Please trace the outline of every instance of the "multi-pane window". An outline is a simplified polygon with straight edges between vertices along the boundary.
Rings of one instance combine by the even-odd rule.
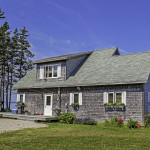
[[[44,76],[45,78],[49,78],[58,77],[58,65],[45,65],[44,68]]]
[[[113,93],[108,93],[108,103],[113,103],[117,102],[118,103],[122,103],[122,93],[120,92],[114,93],[116,92],[111,92]]]

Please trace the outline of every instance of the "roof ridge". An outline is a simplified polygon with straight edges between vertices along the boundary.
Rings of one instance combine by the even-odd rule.
[[[102,51],[106,50],[104,51],[111,50],[115,50],[116,48],[115,46],[114,48],[102,49],[98,50],[94,50],[82,52],[69,54],[65,55],[61,55],[52,57],[49,57],[37,60],[33,61],[33,64],[40,63],[38,62],[42,63],[48,60],[49,59],[60,59],[64,60],[74,57],[82,55],[90,54],[94,52],[95,51]]]
[[[146,51],[148,52],[142,52],[132,53],[120,55],[115,55],[118,56],[123,56],[132,55],[136,55],[146,53],[150,53],[150,51]]]

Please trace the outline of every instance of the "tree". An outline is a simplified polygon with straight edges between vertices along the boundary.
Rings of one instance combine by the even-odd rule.
[[[0,19],[4,19],[5,17],[4,16],[4,12],[1,11],[1,8],[0,10]]]
[[[27,42],[27,37],[29,36],[28,32],[25,27],[21,30],[20,29],[21,33],[19,35],[19,50],[17,56],[18,56],[16,60],[17,69],[16,76],[19,80],[20,79],[25,76],[28,70],[32,69],[31,59],[29,59],[34,57],[34,56],[29,49],[30,47],[30,45],[28,41]]]
[[[17,55],[18,49],[19,51],[19,45],[18,43],[19,39],[19,35],[17,27],[13,33],[13,35],[11,39],[11,44],[10,48],[11,46],[10,56],[9,61],[10,59],[10,66],[9,64],[10,68],[10,80],[9,95],[9,104],[8,109],[10,110],[11,101],[12,93],[12,88],[13,84],[17,81],[15,74],[15,63],[17,62],[15,62]]]
[[[2,106],[3,110],[4,109],[4,105],[5,93],[5,85],[7,81],[7,85],[6,88],[8,85],[9,80],[8,82],[9,75],[7,74],[8,77],[6,81],[6,71],[8,74],[8,70],[9,64],[8,66],[9,55],[8,51],[10,50],[10,33],[12,32],[8,31],[10,28],[7,22],[3,22],[5,23],[0,27],[0,40],[1,38],[0,43],[0,59],[1,73],[0,77],[1,81],[1,96],[3,101]],[[8,100],[7,97],[6,99]]]
[[[8,22],[4,22],[4,23],[0,28],[0,110],[1,108],[1,101],[3,102],[2,104],[2,108],[4,111],[4,103],[6,100],[6,108],[7,110],[10,109],[11,100],[12,94],[12,87],[15,82],[19,80],[26,75],[26,74],[32,67],[31,58],[35,57],[34,56],[30,50],[29,51],[30,45],[27,39],[29,35],[28,32],[25,27],[18,32],[18,31],[17,27],[13,33],[12,33],[8,24]],[[0,11],[0,19],[4,18],[4,13]]]
[[[6,18],[4,16],[4,12],[1,11],[1,8],[0,11],[0,20]],[[1,94],[2,89],[1,91],[1,84],[0,87],[0,112],[1,110],[1,96],[2,92]],[[1,43],[1,38],[0,41]],[[1,72],[1,67],[0,70]],[[0,80],[1,82],[1,77]],[[0,57],[0,59],[1,59],[1,58]]]

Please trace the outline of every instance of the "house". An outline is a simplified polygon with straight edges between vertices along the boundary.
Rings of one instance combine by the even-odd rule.
[[[56,116],[55,109],[61,108],[61,112],[63,113],[67,112],[75,114],[79,118],[91,118],[97,121],[104,121],[105,119],[109,119],[115,116],[118,116],[126,121],[131,118],[140,122],[143,122],[144,118],[144,115],[150,113],[150,76],[149,78],[150,70],[150,52],[146,52],[123,55],[120,55],[118,48],[109,48],[111,49],[106,49],[73,54],[59,56],[42,59],[34,62],[34,64],[37,66],[32,70],[15,85],[14,84],[14,89],[17,89],[18,92],[17,97],[17,101],[22,100],[27,107],[28,113],[33,114],[38,113],[38,114],[42,113],[49,116]],[[118,108],[111,105],[116,102],[119,103],[123,103],[122,109],[115,109]],[[74,110],[71,103],[79,103],[79,110]]]

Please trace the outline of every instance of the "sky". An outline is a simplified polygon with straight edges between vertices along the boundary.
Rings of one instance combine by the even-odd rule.
[[[61,55],[101,49],[116,47],[118,47],[121,53],[121,54],[125,54],[150,51],[150,0],[0,0],[0,7],[5,13],[6,18],[12,30],[16,28],[21,29],[25,26],[28,31],[30,35],[28,39],[30,43],[31,47],[31,51],[35,54],[35,60],[41,59],[43,58]]]

